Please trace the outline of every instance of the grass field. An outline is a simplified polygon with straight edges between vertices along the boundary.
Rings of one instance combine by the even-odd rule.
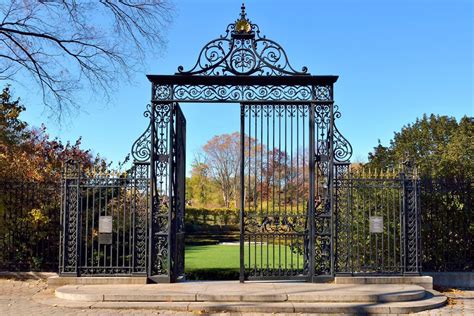
[[[185,250],[185,266],[186,272],[189,272],[197,270],[212,269],[229,269],[237,271],[239,270],[239,245],[207,245],[203,246],[187,246]]]
[[[191,278],[206,279],[233,279],[238,276],[239,270],[240,248],[238,244],[221,244],[217,245],[193,246],[187,246],[185,252],[185,271]],[[293,267],[298,269],[302,269],[303,263],[302,256],[294,253],[287,247],[275,245],[257,244],[257,247],[246,245],[244,257],[246,267],[249,267],[249,253],[250,255],[250,265],[253,270],[256,262],[257,268],[273,268],[278,269],[279,262],[281,267],[285,266],[289,268]]]

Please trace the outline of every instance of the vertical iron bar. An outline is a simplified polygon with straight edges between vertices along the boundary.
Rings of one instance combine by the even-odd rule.
[[[77,213],[76,217],[77,223],[76,222],[77,227],[76,234],[77,234],[76,239],[77,237],[76,244],[76,274],[79,278],[80,274],[80,264],[82,256],[82,252],[81,250],[82,246],[81,243],[82,235],[81,237],[82,222],[81,217],[82,219],[81,204],[81,196],[80,192],[81,188],[80,186],[81,182],[81,171],[79,163],[78,162],[76,166],[77,174],[76,184],[77,200],[77,206],[76,204]]]
[[[264,136],[263,132],[264,128],[264,121],[263,119],[266,107],[266,105],[262,105],[261,107],[260,105],[260,137],[261,141],[260,156],[260,218],[263,218],[263,169],[263,160],[264,140]],[[263,232],[260,238],[260,269],[262,272],[263,268]]]
[[[309,179],[309,192],[308,211],[307,217],[309,221],[309,230],[308,234],[309,242],[309,247],[308,251],[309,255],[309,281],[314,283],[315,273],[315,230],[314,213],[315,191],[314,193],[315,185],[315,104],[311,102],[309,112]]]
[[[154,189],[156,186],[156,176],[155,172],[156,150],[155,143],[156,145],[156,132],[155,128],[156,112],[156,105],[153,101],[151,104],[150,123],[150,165],[150,170],[149,207],[150,207],[148,216],[149,220],[148,231],[148,262],[147,273],[149,277],[152,276],[152,268],[154,256],[153,249],[153,236],[154,232],[152,223],[153,213],[158,211],[154,209],[154,204],[155,194]],[[135,206],[135,217],[140,216],[137,212],[137,208]],[[135,192],[137,189],[137,183],[135,180]],[[152,93],[152,99],[153,97],[153,91]],[[134,248],[136,247],[136,242]],[[136,206],[136,200],[135,203]]]
[[[90,265],[88,263],[88,250],[89,252],[88,246],[87,248],[88,243],[89,219],[89,189],[90,188],[86,187],[86,205],[85,209],[86,213],[85,228],[85,234],[84,232],[85,240],[84,245],[85,245],[84,249],[85,247],[84,255],[85,253],[84,266],[88,267],[86,266]]]
[[[240,220],[239,224],[240,234],[240,268],[239,281],[243,284],[245,276],[244,261],[244,225],[245,189],[245,175],[244,171],[245,165],[245,157],[244,153],[245,149],[245,106],[242,102],[240,105],[241,109],[240,130]]]
[[[400,250],[400,263],[399,270],[400,268],[400,273],[403,274],[404,270],[404,262],[405,240],[404,236],[405,232],[404,221],[405,197],[405,191],[404,174],[400,172],[399,177],[399,181],[401,182],[401,186],[399,190],[399,217],[400,227],[399,234],[400,246],[399,244]],[[400,194],[402,194],[401,196],[400,198]]]
[[[174,247],[175,241],[176,236],[174,235],[176,222],[174,214],[175,210],[174,192],[174,187],[175,183],[174,178],[175,167],[173,163],[174,159],[173,154],[174,156],[175,140],[174,126],[175,116],[175,111],[176,103],[169,103],[169,123],[167,124],[168,130],[168,135],[169,139],[168,142],[169,146],[167,151],[168,155],[168,205],[169,203],[168,212],[168,221],[169,225],[168,232],[168,253],[167,264],[168,278],[169,282],[174,282],[172,281],[173,275],[172,269],[175,268],[171,265],[174,261],[173,259],[176,255]],[[150,219],[150,226],[154,225],[150,217]]]
[[[59,261],[60,273],[65,273],[66,255],[66,242],[68,238],[66,222],[66,218],[68,195],[67,197],[68,192],[67,189],[68,181],[67,176],[69,171],[67,162],[63,167],[63,173],[61,181],[62,181],[61,186],[61,197],[60,201],[61,205],[60,214],[60,223],[62,228],[60,234]],[[4,215],[6,218],[6,213]]]
[[[125,180],[123,186],[123,223],[122,242],[122,266],[124,267],[126,266],[125,261],[126,254],[125,249],[125,244],[127,221],[126,215],[127,197],[127,186],[129,181]],[[128,177],[128,175],[125,176]]]
[[[334,130],[335,126],[334,121],[334,103],[330,103],[330,122],[329,145],[329,163],[328,178],[330,201],[330,235],[330,250],[331,264],[330,273],[333,277],[334,273],[334,220],[334,215],[335,211],[334,204],[334,151],[333,145],[334,137]],[[333,100],[333,91],[331,86],[331,100]]]

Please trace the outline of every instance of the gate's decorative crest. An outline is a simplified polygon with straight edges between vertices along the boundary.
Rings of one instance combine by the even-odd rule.
[[[233,23],[229,24],[226,30],[226,34],[209,42],[202,48],[197,61],[192,69],[185,71],[183,66],[179,66],[177,74],[196,75],[264,75],[268,76],[275,75],[310,75],[307,71],[307,67],[303,67],[301,71],[295,70],[289,62],[287,55],[282,46],[260,34],[259,26],[254,24],[247,18],[244,4],[242,4],[240,17]]]

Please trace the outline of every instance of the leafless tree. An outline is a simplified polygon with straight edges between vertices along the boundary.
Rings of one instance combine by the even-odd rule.
[[[66,112],[79,106],[75,93],[81,89],[86,89],[96,96],[101,94],[108,99],[118,80],[131,79],[131,75],[142,65],[147,54],[159,52],[164,44],[164,34],[171,19],[173,8],[169,0],[96,0],[92,1],[68,0],[13,0],[0,2],[0,80],[5,81],[15,80],[29,87],[31,78],[38,86],[45,105],[59,117]]]

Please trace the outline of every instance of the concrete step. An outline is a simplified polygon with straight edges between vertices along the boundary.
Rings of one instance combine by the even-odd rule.
[[[433,278],[430,276],[424,276],[415,275],[411,276],[335,276],[335,284],[385,284],[407,284],[418,285],[424,288],[429,290],[433,289]]]
[[[407,314],[437,308],[446,304],[446,297],[435,291],[429,290],[423,299],[413,301],[397,302],[383,302],[379,303],[361,302],[294,302],[290,301],[278,302],[165,302],[152,302],[148,301],[142,302],[119,302],[103,301],[99,302],[73,301],[56,298],[43,298],[37,302],[44,304],[74,308],[89,309],[146,309],[188,312],[196,314],[209,313],[259,313],[262,315],[268,315],[278,313],[292,314],[311,313],[338,314]]]
[[[243,284],[231,282],[191,282],[172,284],[124,285],[70,285],[57,288],[55,292],[56,297],[74,301],[121,302],[268,302],[299,302],[306,303],[329,302],[361,302],[368,303],[412,301],[422,299],[425,295],[425,289],[415,285],[347,285],[298,283],[291,282],[285,283],[267,283],[251,282]]]

